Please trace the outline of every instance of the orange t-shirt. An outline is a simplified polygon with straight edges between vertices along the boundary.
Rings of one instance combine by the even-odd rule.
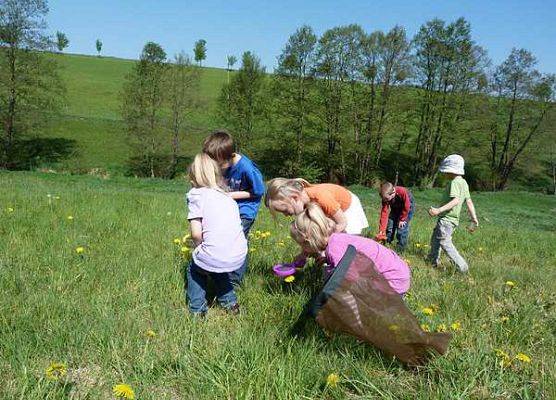
[[[350,191],[343,187],[335,184],[323,183],[325,184],[318,184],[307,187],[304,188],[311,201],[318,203],[328,217],[332,217],[338,210],[346,211],[349,207],[351,203],[351,195]]]

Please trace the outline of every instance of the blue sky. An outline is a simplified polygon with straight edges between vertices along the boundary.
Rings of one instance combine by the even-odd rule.
[[[290,34],[303,24],[309,24],[319,34],[334,26],[358,22],[366,31],[387,30],[397,24],[404,26],[411,37],[423,22],[436,17],[450,21],[462,16],[471,22],[474,39],[487,50],[494,63],[502,61],[513,47],[523,47],[532,51],[539,61],[538,68],[543,72],[556,72],[556,0],[515,1],[483,0],[427,0],[402,1],[348,0],[340,1],[322,0],[272,1],[216,0],[194,1],[161,0],[157,1],[130,0],[51,0],[48,21],[50,31],[62,30],[70,39],[69,53],[95,54],[94,40],[100,37],[104,44],[103,55],[137,59],[145,42],[152,41],[159,42],[170,56],[182,50],[192,55],[193,43],[200,38],[207,40],[207,66],[225,67],[227,54],[234,54],[239,57],[243,51],[250,50],[259,56],[270,72],[276,64],[276,59]]]

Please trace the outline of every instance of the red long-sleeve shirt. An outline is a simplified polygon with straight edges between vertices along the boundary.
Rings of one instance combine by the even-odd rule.
[[[395,213],[400,215],[399,221],[406,221],[411,207],[411,201],[409,191],[405,187],[397,186],[395,188],[395,196],[391,201],[387,202],[383,201],[380,215],[379,228],[379,232],[386,232],[388,222],[388,218],[390,213]]]

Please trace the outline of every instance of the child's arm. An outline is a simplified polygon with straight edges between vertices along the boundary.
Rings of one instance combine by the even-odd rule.
[[[379,231],[377,235],[375,236],[375,240],[378,241],[385,240],[386,238],[386,232],[389,214],[389,204],[383,200],[380,214],[379,225]]]
[[[476,212],[473,201],[472,202],[471,198],[468,198],[466,201],[467,209],[472,221],[475,225],[477,228],[479,225],[478,219],[476,213]]]
[[[404,203],[401,213],[399,221],[398,226],[399,229],[403,229],[405,227],[407,223],[407,219],[411,208],[411,203],[410,196],[406,188],[400,188],[400,196],[402,199]]]
[[[202,225],[200,217],[195,219],[191,219],[190,222],[190,227],[191,237],[196,247],[202,243]]]
[[[234,200],[247,199],[254,197],[249,191],[236,191],[232,192],[228,192],[228,195],[234,199]]]
[[[347,220],[344,212],[340,209],[332,216],[332,218],[336,224],[335,231],[338,232],[344,232],[347,226]]]
[[[261,198],[264,194],[265,189],[264,182],[262,176],[258,170],[248,170],[243,174],[242,179],[250,189],[251,190],[246,190],[229,192],[228,195],[235,200],[247,199],[254,198]]]
[[[431,207],[430,208],[428,212],[430,216],[436,216],[442,213],[450,210],[459,204],[460,202],[459,198],[455,197],[451,199],[451,201],[440,207],[439,208]]]

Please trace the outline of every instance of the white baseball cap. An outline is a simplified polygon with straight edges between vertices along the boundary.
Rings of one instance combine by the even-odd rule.
[[[452,173],[458,175],[465,175],[464,168],[464,161],[463,157],[457,154],[453,154],[446,157],[440,164],[439,171],[443,173]]]

